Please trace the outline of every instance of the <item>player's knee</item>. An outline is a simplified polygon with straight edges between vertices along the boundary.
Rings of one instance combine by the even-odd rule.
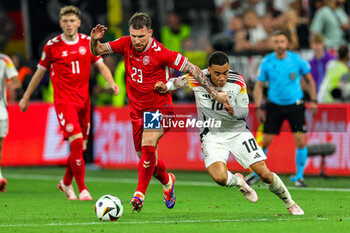
[[[214,181],[221,186],[226,186],[227,180],[227,174],[223,174],[217,173],[219,174],[213,174],[211,175]]]
[[[155,137],[149,136],[144,136],[142,139],[142,144],[143,146],[147,145],[151,145],[155,146],[156,144],[157,139]]]

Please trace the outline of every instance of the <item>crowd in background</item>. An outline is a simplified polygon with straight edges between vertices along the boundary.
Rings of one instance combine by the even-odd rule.
[[[350,1],[342,0],[213,0],[216,7],[215,11],[216,19],[218,23],[215,27],[215,33],[199,33],[207,30],[205,24],[198,26],[198,22],[183,22],[181,12],[168,12],[166,26],[154,29],[160,33],[156,38],[168,48],[182,53],[201,68],[205,68],[208,54],[216,50],[221,50],[233,56],[263,56],[271,51],[269,38],[273,31],[283,28],[287,28],[291,34],[290,50],[298,52],[303,49],[312,50],[312,56],[309,60],[312,68],[312,74],[316,82],[318,94],[318,101],[324,103],[343,102],[350,99],[349,71],[349,55],[348,44],[350,40],[350,24],[349,17]],[[105,81],[95,69],[91,73],[91,90],[94,104],[98,106],[105,105],[112,105],[118,107],[124,106],[128,101],[125,89],[125,72],[122,58],[112,55],[104,56],[105,62],[112,72],[116,82],[121,88],[120,96],[114,96]],[[12,58],[19,72],[19,77],[22,82],[22,89],[12,93],[8,92],[8,101],[13,102],[19,100],[29,82],[37,61],[27,61],[20,54],[12,54]],[[53,92],[47,71],[46,76],[40,84],[41,88],[33,94],[32,99],[53,102]],[[194,102],[193,92],[186,89],[181,89],[172,94],[175,102]],[[248,89],[253,89],[254,81],[248,80]],[[181,74],[173,72],[173,77]],[[235,64],[230,65],[234,68]]]

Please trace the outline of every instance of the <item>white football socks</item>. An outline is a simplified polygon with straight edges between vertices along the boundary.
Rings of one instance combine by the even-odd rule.
[[[0,179],[2,179],[3,178],[1,170],[1,166],[0,168]]]
[[[272,183],[270,184],[266,184],[270,191],[277,195],[284,203],[287,208],[290,208],[295,202],[293,201],[291,196],[288,190],[281,179],[279,177],[277,174],[273,173],[274,174],[274,178]]]
[[[233,187],[233,186],[237,187],[241,187],[243,184],[243,183],[240,177],[237,176],[232,174],[230,171],[227,171],[227,177],[226,186],[229,187]]]

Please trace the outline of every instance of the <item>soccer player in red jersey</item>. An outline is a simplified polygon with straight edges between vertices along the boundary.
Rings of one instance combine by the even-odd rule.
[[[81,23],[80,16],[80,10],[74,6],[66,6],[60,9],[60,23],[63,33],[49,40],[45,46],[37,69],[27,89],[19,103],[21,111],[26,111],[28,106],[31,95],[40,82],[47,69],[49,69],[54,92],[54,104],[59,123],[66,139],[70,140],[71,152],[68,158],[65,175],[58,185],[58,188],[65,193],[67,199],[72,200],[77,199],[71,184],[74,176],[79,189],[79,200],[93,200],[87,189],[85,183],[85,165],[83,157],[83,149],[85,151],[90,127],[90,108],[89,87],[90,67],[92,63],[96,65],[99,70],[116,94],[119,94],[119,87],[114,83],[112,75],[109,69],[104,63],[102,58],[92,55],[89,48],[89,44],[90,38],[86,35],[78,33],[78,29]]]
[[[125,63],[127,91],[130,102],[130,115],[132,120],[134,143],[136,152],[140,159],[138,167],[138,172],[139,176],[136,191],[130,202],[132,206],[133,210],[140,211],[143,205],[146,191],[152,176],[158,179],[163,185],[164,199],[166,205],[170,210],[175,204],[176,199],[174,189],[175,175],[167,173],[165,165],[163,161],[159,159],[156,150],[158,141],[166,131],[161,128],[157,130],[143,128],[143,112],[156,111],[167,115],[172,114],[172,109],[173,105],[171,95],[167,93],[163,94],[153,91],[154,84],[158,81],[162,81],[166,82],[170,77],[170,67],[186,73],[191,73],[213,98],[223,103],[227,101],[227,94],[224,92],[217,92],[199,68],[188,61],[188,59],[179,53],[174,51],[170,51],[152,37],[151,20],[147,14],[143,13],[136,13],[129,19],[129,28],[130,36],[125,36],[113,41],[105,43],[99,43],[107,29],[104,25],[98,25],[92,29],[90,45],[91,52],[95,55],[100,55],[112,53],[118,53],[123,54]]]

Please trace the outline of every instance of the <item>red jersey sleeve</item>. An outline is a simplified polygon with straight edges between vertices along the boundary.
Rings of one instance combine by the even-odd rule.
[[[109,53],[117,53],[124,54],[125,49],[128,44],[128,43],[130,40],[129,36],[124,36],[110,42],[105,43],[109,51]]]
[[[45,69],[49,69],[51,63],[52,57],[51,48],[52,50],[52,40],[49,40],[47,44],[45,46],[41,55],[40,61],[39,62],[38,67],[41,67]]]
[[[100,62],[104,61],[103,60],[101,56],[96,56],[90,53],[91,55],[91,63],[94,64]]]
[[[165,51],[161,54],[160,58],[165,65],[175,69],[179,71],[182,71],[187,63],[188,59],[181,54],[175,51],[172,51],[162,46],[162,50]]]

